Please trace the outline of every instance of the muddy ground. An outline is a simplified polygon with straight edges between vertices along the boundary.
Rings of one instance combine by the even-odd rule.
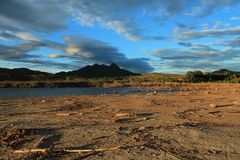
[[[183,90],[173,94],[155,94],[109,95],[83,96],[51,97],[45,97],[30,99],[0,100],[0,159],[100,159],[125,159],[135,159],[139,160],[144,159],[186,159],[203,160],[207,159],[216,160],[223,159],[236,160],[240,160],[240,84],[189,84],[167,85],[168,89],[176,89]],[[31,149],[47,149],[43,152],[29,152]],[[27,153],[15,153],[18,151],[24,151]],[[166,89],[166,85],[161,87]]]

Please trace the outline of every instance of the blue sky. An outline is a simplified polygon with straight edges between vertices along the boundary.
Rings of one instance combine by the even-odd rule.
[[[43,0],[39,1],[35,0],[0,0],[0,67],[11,68],[25,67],[54,73],[57,72],[78,69],[86,65],[95,63],[104,64],[116,63],[121,67],[128,69],[134,72],[145,73],[153,72],[170,73],[184,73],[189,70],[194,70],[211,71],[223,68],[240,71],[240,0],[234,0],[136,0],[117,0],[113,1],[105,0]]]

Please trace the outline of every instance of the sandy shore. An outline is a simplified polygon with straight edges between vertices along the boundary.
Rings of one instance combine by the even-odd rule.
[[[140,95],[109,95],[87,96],[51,97],[45,97],[30,99],[0,100],[0,159],[107,159],[174,159],[172,160],[185,159],[203,160],[208,159],[215,160],[223,159],[236,160],[240,158],[240,84],[185,84],[183,85],[176,85],[174,89],[186,90],[172,94],[164,94],[154,95],[150,94]],[[22,151],[26,152],[31,151],[25,149],[47,149],[46,152],[16,153],[16,151]],[[81,153],[69,153],[78,151]],[[172,89],[169,84],[168,89]]]

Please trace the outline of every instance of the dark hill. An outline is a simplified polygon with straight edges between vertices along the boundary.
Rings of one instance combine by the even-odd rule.
[[[5,80],[20,81],[33,80],[41,78],[44,78],[50,75],[52,74],[50,74],[45,72],[35,71],[31,70],[27,68],[18,68],[12,69],[0,68],[0,79],[1,81]]]
[[[240,75],[240,72],[237,72],[225,69],[222,69],[215,71],[210,74],[217,75]]]
[[[60,72],[54,75],[59,76],[79,77],[90,78],[107,77],[122,77],[127,76],[140,75],[120,68],[118,65],[114,64],[108,65],[110,66],[104,65],[100,65],[96,64],[92,65],[93,66],[88,65],[78,70],[67,72]]]
[[[91,66],[89,65],[78,70],[76,70],[68,72],[61,72],[54,74],[38,71],[31,70],[26,68],[20,68],[12,69],[0,68],[0,81],[8,81],[6,80],[15,81],[20,81],[41,80],[63,80],[67,78],[67,77],[74,78],[80,77],[83,78],[88,78],[109,77],[121,77],[135,75],[140,75],[129,71],[122,69],[118,66],[116,64],[112,64],[108,66],[106,65],[101,65],[95,64]]]

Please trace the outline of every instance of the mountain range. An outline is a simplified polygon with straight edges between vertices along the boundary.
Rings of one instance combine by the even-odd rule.
[[[88,65],[80,69],[72,71],[66,72],[59,72],[54,74],[45,72],[37,71],[32,70],[27,68],[16,68],[14,69],[0,68],[0,81],[10,80],[15,81],[19,81],[40,80],[47,80],[56,79],[77,78],[90,78],[111,77],[119,77],[134,76],[139,75],[141,74],[131,72],[127,70],[121,68],[116,64],[112,63],[112,64],[108,66],[103,64],[102,65],[96,64],[92,65]]]
[[[127,70],[121,68],[116,64],[113,63],[109,65],[100,64],[88,65],[80,69],[67,72],[59,72],[54,74],[40,71],[36,71],[26,68],[16,68],[14,69],[0,68],[0,81],[29,81],[60,80],[65,80],[81,78],[94,78],[115,77],[119,77],[134,76],[139,75],[141,74],[131,72]],[[216,77],[224,79],[229,76],[234,75],[238,77],[240,77],[240,72],[237,72],[225,69],[219,69],[221,70],[214,71],[210,73],[202,75],[202,77],[207,77],[216,78]]]

